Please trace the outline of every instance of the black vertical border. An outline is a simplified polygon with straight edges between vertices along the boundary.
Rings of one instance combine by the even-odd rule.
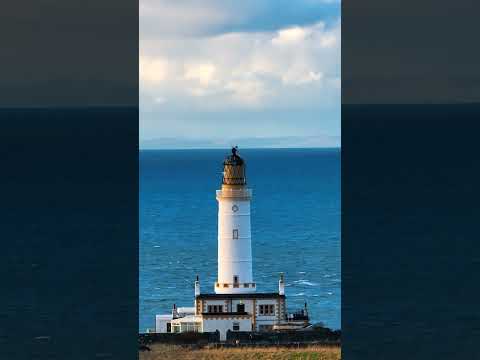
[[[342,19],[342,359],[450,359],[473,358],[478,355],[480,313],[477,306],[479,297],[480,249],[478,238],[480,164],[477,154],[480,112],[480,87],[478,65],[480,58],[478,47],[474,46],[478,25],[473,14],[479,13],[472,2],[419,1],[386,2],[370,0],[363,2],[342,2]]]
[[[16,2],[3,9],[0,36],[2,47],[0,96],[0,278],[2,286],[0,298],[0,359],[134,359],[137,355],[138,311],[138,2],[129,0],[78,2]]]

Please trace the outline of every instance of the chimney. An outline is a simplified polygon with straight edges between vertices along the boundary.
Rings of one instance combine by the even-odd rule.
[[[284,274],[282,273],[280,273],[279,288],[279,295],[285,295],[285,291]]]
[[[200,286],[199,277],[197,274],[195,284],[195,297],[200,295],[201,291],[200,293]]]
[[[178,314],[176,304],[173,304],[172,313],[172,319],[176,319],[178,318]]]

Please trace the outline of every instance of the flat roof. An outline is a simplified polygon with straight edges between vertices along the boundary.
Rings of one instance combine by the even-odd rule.
[[[280,298],[284,298],[285,296],[286,295],[281,295],[278,293],[245,293],[241,294],[201,294],[195,297],[198,299],[212,299],[210,300],[219,299],[261,299]]]
[[[177,312],[180,313],[194,313],[195,311],[195,307],[177,307]]]
[[[172,323],[184,323],[189,322],[187,323],[195,322],[199,322],[200,320],[201,319],[197,316],[195,315],[191,315],[187,316],[178,318],[172,320]]]
[[[156,315],[157,320],[158,319],[165,320],[171,320],[173,318],[172,315],[173,314],[167,314],[163,315],[163,314],[161,315]]]

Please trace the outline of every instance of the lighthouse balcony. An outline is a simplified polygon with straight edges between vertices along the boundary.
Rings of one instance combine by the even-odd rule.
[[[250,189],[234,189],[224,188],[224,189],[216,191],[216,195],[217,199],[222,198],[234,198],[251,199],[252,195],[252,190]]]
[[[215,289],[214,289],[216,294],[241,294],[252,293],[256,292],[256,284],[254,283],[221,283],[217,282],[216,284],[215,282]]]
[[[253,283],[218,283],[218,282],[214,284],[216,288],[255,288],[257,284]]]

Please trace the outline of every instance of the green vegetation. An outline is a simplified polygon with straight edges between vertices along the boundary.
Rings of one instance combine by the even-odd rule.
[[[140,352],[140,360],[209,360],[217,359],[224,360],[294,360],[300,359],[305,360],[341,360],[341,350],[339,346],[327,346],[313,345],[308,347],[298,348],[274,347],[256,347],[222,348],[211,348],[191,349],[184,347],[174,345],[156,344],[150,345],[151,351],[144,351]]]

